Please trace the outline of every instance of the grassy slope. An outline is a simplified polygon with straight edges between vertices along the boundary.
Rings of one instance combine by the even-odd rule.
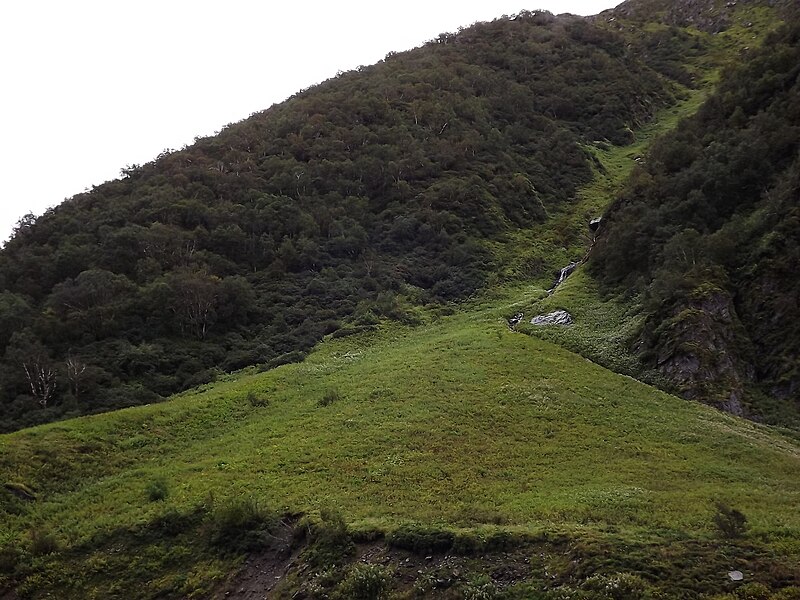
[[[574,202],[553,218],[556,226],[551,223],[535,228],[515,233],[511,242],[501,249],[508,279],[519,277],[526,262],[544,265],[543,274],[528,285],[517,290],[518,299],[511,312],[522,312],[528,316],[518,328],[521,332],[554,342],[618,372],[659,384],[658,374],[643,371],[643,367],[629,350],[643,320],[636,298],[602,298],[597,285],[581,266],[551,297],[546,294],[558,269],[572,261],[582,260],[591,246],[592,235],[587,226],[591,219],[602,215],[636,164],[645,154],[651,142],[676,126],[680,119],[694,113],[706,98],[711,84],[711,79],[706,85],[685,92],[685,97],[674,106],[662,111],[653,122],[638,131],[634,143],[624,147],[586,147],[596,160],[595,179],[581,190]],[[571,328],[549,328],[533,327],[527,324],[531,316],[561,309],[568,310],[576,320]]]
[[[251,496],[282,510],[303,511],[336,508],[355,529],[391,529],[411,521],[456,528],[499,527],[522,532],[565,532],[579,537],[616,536],[622,543],[713,540],[712,500],[720,499],[742,510],[751,519],[751,537],[789,560],[800,555],[800,445],[770,430],[668,395],[607,370],[544,340],[509,332],[503,319],[518,310],[568,308],[580,321],[573,329],[538,334],[627,372],[635,369],[625,351],[630,312],[621,302],[600,299],[591,280],[580,269],[554,296],[541,300],[552,270],[582,256],[587,246],[586,221],[601,212],[648,142],[698,106],[705,92],[701,88],[638,135],[636,146],[591,150],[604,166],[593,184],[543,229],[514,233],[497,252],[505,255],[503,281],[535,274],[534,285],[514,286],[416,329],[387,324],[379,332],[325,342],[303,363],[264,373],[244,373],[162,404],[48,425],[0,437],[0,483],[24,483],[39,494],[36,503],[22,503],[5,494],[0,548],[17,548],[28,565],[19,593],[56,589],[64,597],[129,597],[133,584],[139,596],[203,594],[239,560],[213,551],[190,535],[169,536],[153,524],[229,498]],[[28,552],[34,535],[50,532],[66,553],[34,557]],[[165,481],[170,493],[165,501],[151,502],[147,488],[154,481]],[[325,407],[318,402],[329,390],[338,390],[340,399]],[[269,403],[255,407],[247,395]]]
[[[509,301],[498,297],[489,307],[480,307],[413,329],[388,327],[378,334],[327,342],[304,363],[240,377],[167,403],[40,427],[0,437],[2,479],[22,482],[39,491],[40,498],[24,515],[8,519],[0,543],[25,545],[31,527],[49,529],[65,547],[101,547],[88,562],[106,564],[114,550],[96,542],[120,528],[144,526],[170,510],[185,512],[207,500],[250,495],[291,511],[339,510],[356,529],[367,526],[387,530],[409,521],[470,528],[489,522],[528,532],[616,532],[627,539],[713,537],[711,501],[719,498],[745,512],[756,536],[800,539],[800,446],[761,427],[668,395],[604,369],[552,344],[508,331],[501,317]],[[202,587],[225,572],[228,559],[206,555],[188,542],[183,552],[204,570],[196,585]],[[141,575],[187,567],[167,554],[148,558]],[[164,502],[150,502],[145,491],[149,481],[164,478],[172,492]],[[318,402],[329,389],[338,389],[340,399],[325,407]],[[246,398],[249,391],[269,400],[269,406],[255,408]],[[58,568],[50,564],[47,573],[58,581]]]

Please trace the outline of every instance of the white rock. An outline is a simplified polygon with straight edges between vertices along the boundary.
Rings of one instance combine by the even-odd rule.
[[[531,320],[531,324],[543,326],[548,325],[560,325],[564,326],[573,324],[573,320],[570,314],[562,309],[548,314],[536,316]]]

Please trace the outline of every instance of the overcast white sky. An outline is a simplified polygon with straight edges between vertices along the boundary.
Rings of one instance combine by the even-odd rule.
[[[29,212],[37,214],[88,188],[119,176],[121,167],[148,162],[164,149],[178,148],[281,101],[297,91],[355,67],[375,63],[391,51],[402,51],[419,45],[445,31],[527,9],[543,8],[555,13],[595,14],[618,3],[614,0],[407,0],[393,4],[371,0],[306,1],[204,0],[140,0],[131,3],[112,0],[14,0],[0,4],[0,239],[6,239],[20,217]]]

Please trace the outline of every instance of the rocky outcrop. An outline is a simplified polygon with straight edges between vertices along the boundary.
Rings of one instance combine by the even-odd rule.
[[[545,315],[538,315],[531,320],[532,325],[546,326],[549,325],[559,325],[564,326],[571,325],[573,322],[572,316],[567,312],[563,310],[559,310]]]
[[[524,313],[521,313],[521,312],[516,314],[508,320],[509,328],[513,329],[519,324],[524,317]]]
[[[667,319],[653,332],[657,366],[659,371],[671,381],[683,397],[711,404],[727,412],[742,416],[746,411],[744,403],[745,385],[755,379],[752,363],[745,358],[748,353],[748,343],[730,296],[727,292],[714,286],[706,285],[699,288],[689,297],[689,301],[674,308],[671,317]]]

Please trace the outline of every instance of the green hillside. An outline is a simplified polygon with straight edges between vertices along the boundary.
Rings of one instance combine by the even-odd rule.
[[[800,254],[797,199],[800,192],[800,80],[800,22],[796,21],[773,36],[743,65],[727,73],[716,92],[693,118],[683,121],[676,131],[659,140],[632,176],[609,213],[592,257],[593,270],[608,288],[642,292],[644,325],[640,332],[639,352],[645,361],[661,371],[682,394],[732,411],[784,424],[800,422],[800,332],[797,328],[799,287],[793,273]]]
[[[795,18],[775,33],[790,3],[638,0],[590,19],[530,12],[472,26],[329,81],[182,150],[167,154],[21,225],[0,256],[0,429],[0,527],[0,600],[174,598],[613,600],[634,599],[797,600],[800,596],[800,458],[796,398],[796,259],[798,25]],[[699,360],[701,377],[683,386],[660,359],[666,348],[733,367],[715,372]],[[537,326],[530,319],[562,308],[570,312],[571,326]],[[716,319],[707,298],[725,295],[728,321]],[[570,262],[576,270],[556,288],[552,282]],[[707,404],[772,423],[751,422]],[[787,323],[768,319],[777,309]]]
[[[359,540],[385,535],[399,547],[420,543],[424,554],[442,547],[428,538],[455,532],[464,552],[486,540],[504,540],[507,548],[536,543],[553,553],[563,539],[589,545],[583,571],[558,565],[551,581],[532,571],[530,589],[578,589],[588,577],[627,572],[663,590],[668,579],[684,593],[723,591],[728,569],[749,569],[747,578],[779,587],[798,582],[791,566],[800,556],[800,444],[762,427],[677,398],[610,372],[556,346],[510,331],[501,317],[511,298],[491,297],[482,305],[411,328],[388,324],[377,332],[325,342],[303,362],[264,373],[247,373],[162,404],[49,425],[2,437],[0,473],[36,492],[35,503],[4,496],[3,556],[17,565],[9,579],[23,597],[51,592],[64,597],[124,597],[135,588],[137,597],[205,595],[239,562],[238,553],[212,542],[220,508],[247,498],[283,514],[337,511]],[[744,512],[750,528],[743,540],[721,538],[713,520],[716,500]],[[664,543],[677,555],[703,560],[681,579],[667,578],[668,558],[660,566],[648,564]],[[324,582],[324,564],[302,574],[303,583]],[[391,587],[403,590],[403,580],[392,576]],[[464,573],[463,589],[475,573]],[[622,553],[611,561],[604,552]]]
[[[418,49],[388,56],[378,64],[342,74],[190,146],[124,170],[124,176],[71,199],[43,215],[25,217],[0,255],[0,430],[8,431],[39,423],[156,401],[249,365],[271,366],[298,360],[325,335],[343,328],[368,328],[382,318],[409,320],[408,308],[463,300],[501,279],[550,278],[564,263],[585,252],[585,241],[561,215],[572,211],[577,190],[591,182],[600,152],[639,143],[638,135],[660,112],[707,88],[744,45],[756,45],[777,22],[776,11],[758,3],[731,10],[730,27],[717,35],[651,20],[646,27],[625,17],[589,19],[531,11],[443,34]],[[519,252],[520,231],[535,252]],[[602,210],[609,198],[590,204]]]

